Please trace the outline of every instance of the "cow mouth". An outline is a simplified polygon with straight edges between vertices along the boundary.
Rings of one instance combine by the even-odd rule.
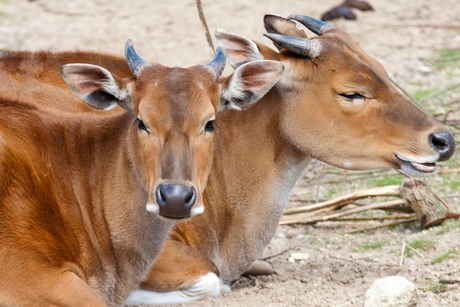
[[[412,176],[422,176],[428,174],[434,173],[437,169],[436,162],[431,162],[413,161],[412,159],[396,154],[395,156],[398,163],[400,167],[400,171],[407,175]],[[431,159],[426,159],[429,160]]]
[[[192,208],[191,207],[190,213],[188,216],[180,215],[182,216],[177,215],[173,215],[166,213],[162,212],[160,207],[158,204],[149,202],[146,206],[146,210],[149,212],[156,214],[163,217],[164,218],[172,220],[181,220],[188,219],[196,215],[199,215],[203,213],[205,209],[203,205],[201,206],[196,206]]]

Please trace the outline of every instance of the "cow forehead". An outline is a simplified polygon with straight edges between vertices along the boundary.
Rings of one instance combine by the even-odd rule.
[[[354,72],[360,71],[363,72],[371,70],[374,73],[382,76],[386,76],[386,71],[380,63],[361,48],[359,44],[352,39],[345,31],[337,30],[317,38],[325,45],[324,50],[324,57],[328,60],[333,61],[335,65],[339,64],[354,68]]]
[[[188,103],[193,103],[194,100],[199,100],[206,96],[214,98],[218,86],[216,81],[214,81],[212,76],[204,66],[195,66],[188,68],[171,68],[159,65],[153,65],[150,67],[146,68],[138,79],[136,91],[140,94],[140,100],[144,97],[156,97],[167,103],[181,105]]]
[[[217,100],[218,102],[218,84],[213,79],[211,74],[202,66],[196,66],[189,68],[181,68],[155,67],[155,66],[141,73],[138,82],[136,92],[137,99],[139,100],[139,115],[146,121],[148,117],[157,122],[173,121],[177,124],[186,125],[191,122],[201,122],[215,115]]]

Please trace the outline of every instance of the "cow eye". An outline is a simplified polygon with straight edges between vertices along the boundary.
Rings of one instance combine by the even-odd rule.
[[[148,130],[143,121],[139,118],[136,119],[138,127],[140,130],[144,130],[144,131],[148,132]]]
[[[215,128],[215,120],[210,120],[206,123],[205,128],[205,132],[213,132]]]
[[[349,101],[356,100],[365,100],[366,98],[366,97],[358,93],[343,93],[338,95],[342,96],[345,99]]]

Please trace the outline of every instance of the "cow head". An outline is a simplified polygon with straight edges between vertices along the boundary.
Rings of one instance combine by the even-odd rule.
[[[420,175],[436,171],[436,162],[446,160],[454,154],[455,142],[447,127],[433,118],[397,90],[382,65],[364,51],[345,32],[326,23],[307,16],[293,15],[287,19],[269,14],[265,18],[266,36],[274,42],[279,53],[261,44],[257,44],[242,36],[218,30],[216,34],[219,44],[226,54],[231,65],[236,67],[251,60],[267,59],[281,61],[285,66],[285,72],[275,87],[283,99],[280,116],[280,124],[283,134],[290,143],[309,156],[340,167],[349,169],[394,168],[408,175]],[[298,27],[298,22],[318,35],[313,38],[307,38],[306,32]]]
[[[108,110],[118,105],[128,112],[126,130],[113,133],[126,133],[127,149],[129,158],[126,162],[136,175],[148,198],[147,210],[174,219],[187,218],[200,213],[204,210],[202,195],[210,170],[213,157],[213,142],[214,130],[219,128],[216,122],[216,112],[231,109],[243,110],[252,105],[276,83],[283,70],[283,64],[272,61],[257,61],[248,63],[238,68],[231,79],[232,92],[227,94],[233,103],[221,103],[219,78],[225,66],[226,58],[220,50],[212,61],[206,65],[198,65],[187,68],[167,67],[160,64],[151,64],[142,59],[133,48],[131,41],[127,41],[125,52],[127,62],[133,74],[131,79],[117,82],[110,72],[99,66],[87,64],[72,64],[64,65],[62,72],[64,79],[83,100],[94,108]]]

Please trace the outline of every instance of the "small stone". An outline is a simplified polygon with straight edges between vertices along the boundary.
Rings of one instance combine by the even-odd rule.
[[[280,231],[278,232],[276,232],[275,237],[278,238],[286,238],[286,237],[285,233],[284,233]]]
[[[364,301],[364,307],[409,307],[416,306],[416,288],[414,284],[403,277],[399,276],[391,276],[383,278],[374,281],[370,288],[366,291]]]
[[[306,253],[296,252],[294,252],[290,254],[290,258],[292,257],[294,260],[299,261],[303,261],[301,260],[305,261],[309,259],[309,255]]]
[[[251,265],[248,270],[243,274],[246,275],[250,275],[254,276],[261,275],[269,275],[274,273],[274,269],[273,268],[268,262],[261,260],[255,260]]]

